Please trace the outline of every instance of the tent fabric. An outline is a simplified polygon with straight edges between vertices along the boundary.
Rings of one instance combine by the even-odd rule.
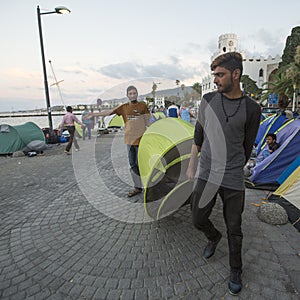
[[[81,138],[83,135],[82,125],[75,122],[74,124],[75,126],[76,134]]]
[[[144,189],[144,197],[145,209],[148,215],[154,219],[158,219],[163,215],[168,215],[183,204],[191,194],[192,189],[190,184],[186,180],[185,173],[190,155],[191,147],[193,139],[194,127],[190,124],[180,119],[170,118],[165,118],[155,122],[147,129],[142,138],[139,146],[138,159],[140,173]],[[175,188],[179,192],[173,192]],[[173,201],[171,205],[169,201]],[[172,192],[172,197],[169,196]]]
[[[29,152],[34,151],[39,153],[45,150],[46,148],[46,143],[43,141],[37,140],[35,140],[26,145],[22,150],[24,153],[28,153]]]
[[[27,145],[33,141],[41,141],[45,142],[45,138],[42,130],[35,123],[31,122],[26,123],[21,125],[12,126],[6,124],[0,125],[0,154],[8,154],[13,153],[17,151],[23,150]]]
[[[280,176],[277,180],[278,183],[281,184],[286,180],[289,176],[300,164],[300,156],[296,158],[285,170]]]
[[[283,197],[294,205],[300,210],[300,167],[299,165],[294,171],[274,193],[276,195]]]
[[[246,188],[260,190],[269,191],[271,192],[276,190],[279,186],[279,184],[277,183],[272,183],[274,184],[268,183],[254,183],[249,180],[245,179],[245,184]]]
[[[268,199],[269,202],[273,202],[278,204],[284,208],[288,216],[288,218],[291,224],[300,232],[300,210],[295,206],[284,198],[273,194]]]
[[[280,146],[274,153],[266,158],[261,162],[254,167],[251,178],[251,182],[257,185],[261,184],[266,185],[278,185],[277,180],[288,166],[300,155],[300,119],[295,119],[295,120],[287,125],[288,126],[283,125],[282,130],[278,130],[277,141],[279,142]]]
[[[6,125],[0,125],[1,129],[0,130],[0,154],[6,154],[13,153],[20,150],[21,149],[25,146],[17,131],[14,127],[4,124]],[[3,130],[3,126],[5,126],[5,131]]]
[[[45,141],[45,137],[43,132],[41,128],[36,125],[35,123],[31,122],[27,122],[27,123],[20,125],[13,126],[17,131],[19,135],[23,141],[25,145],[29,144],[32,141],[36,140]]]
[[[280,131],[291,123],[295,121],[296,120],[298,119],[296,118],[292,118],[294,119],[288,119],[285,121],[283,123],[277,130],[273,132],[272,133],[273,133],[277,135]],[[264,141],[260,146],[260,150],[261,150],[265,149],[266,145],[266,140],[264,140]],[[271,130],[270,132],[269,130],[270,134],[271,132]],[[257,147],[256,150],[257,152]]]
[[[286,210],[289,219],[292,224],[300,231],[300,196],[299,198],[300,192],[300,166],[298,166],[273,194],[268,200],[272,202],[275,202],[281,205]]]
[[[115,114],[114,114],[104,117],[104,122],[105,128],[119,128],[124,126],[125,125],[122,116],[119,116]]]
[[[166,118],[166,115],[162,112],[161,111],[153,113],[153,117],[157,120],[158,120]]]

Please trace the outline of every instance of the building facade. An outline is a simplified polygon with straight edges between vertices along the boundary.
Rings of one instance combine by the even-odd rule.
[[[238,40],[237,35],[233,33],[225,34],[219,36],[218,46],[218,50],[212,55],[211,60],[212,61],[218,56],[224,53],[229,52],[236,51],[242,54],[243,60],[243,74],[248,76],[254,81],[255,81],[258,88],[262,88],[264,83],[270,81],[270,78],[272,75],[278,68],[279,63],[283,60],[281,58],[278,54],[274,57],[269,56],[265,58],[261,56],[256,58],[257,57],[248,58],[245,52],[238,48]],[[203,94],[216,90],[213,82],[214,78],[209,75],[202,78],[202,92]]]

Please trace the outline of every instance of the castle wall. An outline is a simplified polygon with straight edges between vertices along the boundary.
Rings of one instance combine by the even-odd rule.
[[[251,58],[247,58],[245,52],[239,49],[238,44],[238,40],[237,35],[233,33],[224,34],[219,37],[218,44],[218,48],[216,52],[211,56],[211,61],[223,53],[234,51],[241,53],[243,60],[243,75],[249,75],[250,78],[255,81],[258,87],[262,88],[263,83],[269,81],[270,75],[273,71],[277,69],[279,64],[282,60],[280,56],[278,55],[274,57],[268,56],[267,58],[261,57],[257,58],[255,57]],[[202,78],[202,93],[204,94],[215,90],[212,76],[209,75]]]

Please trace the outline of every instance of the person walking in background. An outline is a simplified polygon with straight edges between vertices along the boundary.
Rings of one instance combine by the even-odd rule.
[[[194,133],[194,144],[192,145],[190,161],[186,173],[188,179],[193,180],[196,174],[198,154],[201,150],[198,176],[193,193],[191,204],[192,210],[192,221],[194,226],[205,234],[208,240],[202,256],[207,259],[214,255],[217,246],[221,239],[222,235],[215,227],[209,218],[216,201],[217,195],[220,194],[223,204],[223,214],[226,226],[229,252],[230,276],[228,286],[230,294],[237,295],[242,290],[242,240],[243,236],[241,228],[242,214],[244,207],[245,192],[243,171],[243,167],[249,159],[260,121],[261,111],[259,105],[252,99],[244,94],[240,88],[240,80],[243,70],[241,53],[229,52],[219,56],[212,62],[211,66],[217,91],[204,95],[199,108],[199,112]]]
[[[73,110],[71,106],[67,106],[66,109],[67,113],[65,114],[59,127],[59,131],[62,131],[63,128],[66,127],[70,135],[68,143],[64,151],[66,154],[70,154],[70,150],[72,146],[72,144],[74,141],[75,151],[77,151],[80,149],[77,141],[75,137],[75,122],[82,125],[83,127],[85,126],[72,112]]]
[[[179,114],[179,110],[177,105],[175,105],[175,102],[172,102],[170,106],[169,106],[167,111],[168,113],[167,112],[168,117],[178,118]]]
[[[95,125],[95,119],[96,117],[94,115],[94,111],[92,107],[91,110],[90,125],[91,129],[94,129]]]
[[[148,108],[145,102],[140,102],[137,100],[138,94],[137,88],[134,86],[129,86],[127,89],[127,95],[129,102],[123,104],[114,109],[94,114],[100,116],[107,116],[112,114],[116,114],[123,117],[125,125],[124,138],[124,142],[127,146],[130,170],[134,185],[134,188],[129,191],[127,195],[129,198],[142,192],[142,186],[138,164],[138,147],[142,136],[146,129],[150,124],[150,120],[151,116]]]
[[[82,121],[85,126],[83,128],[83,133],[82,137],[84,141],[87,134],[89,140],[90,138],[91,140],[91,117],[94,118],[89,112],[90,111],[86,108],[82,113]]]

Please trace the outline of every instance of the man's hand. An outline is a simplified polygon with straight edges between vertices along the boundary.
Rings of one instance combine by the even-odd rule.
[[[194,167],[195,166],[191,166],[189,165],[186,172],[186,175],[189,181],[190,179],[190,181],[194,180],[196,171]]]
[[[194,144],[193,143],[191,150],[191,154],[190,159],[186,173],[188,180],[194,180],[197,168],[198,156],[198,154],[201,148],[198,146]]]

